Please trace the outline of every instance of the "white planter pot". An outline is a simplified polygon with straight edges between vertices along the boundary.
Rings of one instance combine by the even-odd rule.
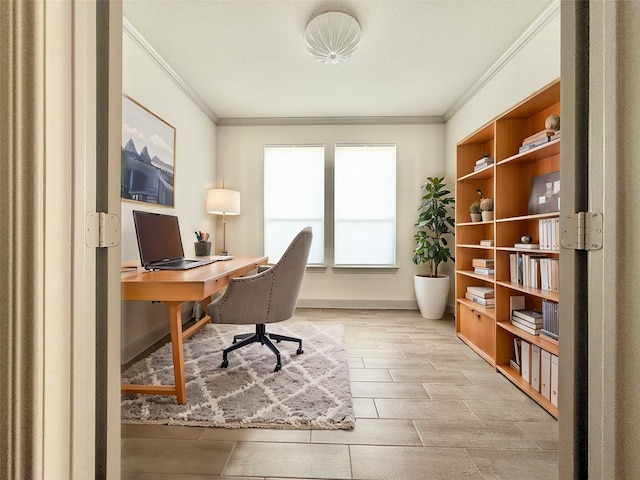
[[[443,275],[436,277],[431,277],[419,275],[414,275],[414,284],[416,297],[421,314],[423,318],[432,319],[440,319],[443,317],[449,292],[450,278]]]
[[[477,213],[479,214],[470,214],[471,220],[473,222],[479,222],[482,220],[482,216],[481,213]]]
[[[482,221],[492,221],[494,218],[494,212],[492,211],[482,211],[481,213],[482,217]]]

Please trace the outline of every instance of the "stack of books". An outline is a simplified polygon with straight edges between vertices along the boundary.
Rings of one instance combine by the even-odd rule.
[[[474,302],[487,308],[495,308],[495,291],[493,288],[484,286],[468,286],[465,295],[466,298]]]
[[[542,313],[543,317],[541,334],[557,340],[559,339],[559,304],[553,301],[543,300],[542,305]]]
[[[560,138],[560,134],[559,130],[551,129],[545,129],[530,136],[524,139],[522,145],[519,149],[519,153],[522,153],[528,150],[539,146],[549,142],[556,139],[556,138]]]
[[[494,245],[494,240],[490,239],[482,239],[484,240],[480,240],[480,246],[493,247]]]
[[[494,264],[494,260],[487,258],[473,258],[472,261],[472,265],[474,268],[474,273],[484,275],[495,275]]]
[[[511,324],[532,335],[539,335],[542,329],[543,323],[543,313],[533,309],[525,309],[523,310],[512,310]]]
[[[482,169],[494,163],[494,159],[488,155],[483,156],[481,159],[476,161],[476,163],[474,167],[474,171],[477,171]]]

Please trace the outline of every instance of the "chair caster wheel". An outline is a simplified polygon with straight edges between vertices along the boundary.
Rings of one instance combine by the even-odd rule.
[[[280,371],[281,369],[281,364],[277,364],[275,368],[274,373]]]
[[[296,352],[297,355],[303,354],[304,352],[302,348],[300,347],[299,347]]]
[[[228,366],[228,360],[224,360],[221,365],[221,368],[227,368]]]

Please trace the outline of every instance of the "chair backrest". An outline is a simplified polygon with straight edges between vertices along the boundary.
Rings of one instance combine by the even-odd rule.
[[[226,292],[223,296],[211,303],[208,308],[209,315],[214,323],[246,324],[257,324],[277,322],[287,320],[293,316],[306,267],[308,257],[312,240],[312,231],[311,227],[306,227],[295,237],[278,262],[266,271],[252,276],[235,278],[230,282]]]
[[[306,227],[295,237],[278,262],[268,271],[273,277],[270,302],[267,323],[285,320],[293,316],[306,267],[312,239],[312,227]]]

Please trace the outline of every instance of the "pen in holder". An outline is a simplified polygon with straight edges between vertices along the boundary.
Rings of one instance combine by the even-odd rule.
[[[211,256],[211,242],[208,241],[209,235],[208,233],[201,231],[196,231],[195,233],[197,240],[194,244],[195,254],[197,256]]]

